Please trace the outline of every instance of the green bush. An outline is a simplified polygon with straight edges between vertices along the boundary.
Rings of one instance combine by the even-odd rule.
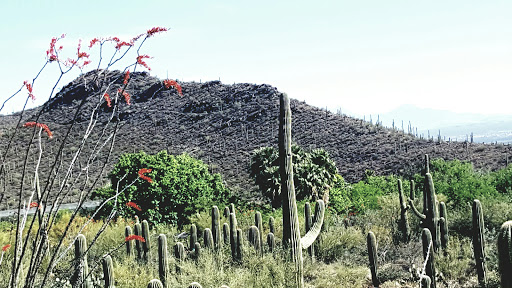
[[[492,177],[488,174],[477,173],[473,168],[472,164],[468,162],[462,162],[458,160],[446,161],[439,159],[435,159],[430,161],[430,172],[434,181],[436,193],[445,195],[448,203],[454,207],[464,207],[470,203],[475,199],[482,199],[492,197],[496,197],[498,194],[495,187],[493,186]],[[424,175],[416,174],[414,178],[421,192],[422,191]]]
[[[493,173],[491,173],[492,181],[492,182],[495,187],[497,191],[503,194],[511,194],[512,190],[512,164],[510,165],[509,165],[505,168],[497,171]]]
[[[118,193],[117,199],[108,202],[105,212],[110,212],[115,206],[120,216],[131,216],[135,214],[154,223],[172,223],[183,224],[187,222],[187,217],[204,209],[209,209],[215,203],[220,203],[229,200],[229,192],[224,186],[219,174],[211,175],[203,162],[185,154],[174,156],[162,151],[155,155],[149,155],[143,152],[123,154],[109,175],[111,185],[97,190],[93,194],[93,198],[107,199]],[[151,169],[151,172],[144,174],[152,180],[148,181],[138,176],[140,169]],[[129,202],[135,203],[141,208],[141,212],[125,204]]]

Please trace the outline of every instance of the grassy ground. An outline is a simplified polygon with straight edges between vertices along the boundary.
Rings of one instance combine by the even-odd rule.
[[[133,220],[118,218],[107,227],[88,252],[88,261],[95,287],[101,287],[103,274],[100,262],[102,257],[110,251],[113,259],[116,287],[145,287],[151,279],[158,278],[157,239],[160,233],[166,234],[168,241],[170,287],[186,287],[193,281],[199,282],[205,287],[219,287],[224,284],[230,287],[293,287],[293,272],[294,266],[286,261],[287,257],[278,244],[277,251],[259,256],[244,237],[243,262],[236,262],[232,260],[229,246],[224,246],[220,252],[216,252],[203,249],[199,260],[189,256],[184,262],[179,264],[180,272],[176,272],[177,263],[173,255],[173,245],[179,240],[175,236],[181,232],[188,231],[188,226],[180,230],[170,225],[160,225],[152,227],[150,234],[151,256],[147,263],[126,254],[124,243],[124,230],[126,225],[134,226]],[[422,248],[419,239],[419,224],[413,215],[409,214],[411,227],[415,227],[411,242],[407,244],[397,244],[393,241],[399,209],[397,197],[382,197],[382,210],[370,211],[364,215],[347,217],[328,214],[326,219],[325,228],[316,244],[316,262],[304,250],[305,276],[306,287],[371,287],[366,244],[366,235],[368,231],[374,232],[378,242],[378,270],[381,287],[418,287],[416,275],[423,265]],[[457,232],[452,232],[448,249],[436,255],[436,268],[438,272],[438,287],[475,287],[477,283],[475,266],[470,238]],[[73,271],[73,249],[70,249],[55,268],[49,281],[56,287],[70,287],[69,280]],[[487,229],[487,260],[489,287],[499,287],[498,280],[495,242],[497,233]],[[62,235],[65,225],[70,218],[70,213],[60,213],[60,219],[50,235],[50,246],[55,247],[58,238]],[[0,269],[0,279],[9,279],[14,246],[5,253]],[[238,226],[246,233],[254,218],[254,211],[237,211]],[[13,242],[13,225],[3,221],[0,225],[0,244]],[[264,236],[268,233],[268,219],[271,215],[276,217],[276,237],[280,238],[282,234],[280,211],[264,214]],[[191,219],[200,232],[211,224],[208,212],[195,215]],[[96,221],[89,224],[83,232],[89,245],[104,222]],[[471,215],[462,211],[452,212],[452,222],[453,231],[458,231],[455,226],[470,220]],[[76,235],[80,227],[88,220],[82,216],[73,221],[69,235]],[[498,209],[503,210],[503,203],[495,206],[487,205],[487,210]],[[68,248],[74,237],[66,237],[63,247]],[[27,274],[29,258],[25,258],[23,275]],[[7,287],[7,281],[0,281],[0,287]],[[183,239],[184,245],[188,249],[188,239]],[[221,223],[228,221],[221,216]]]

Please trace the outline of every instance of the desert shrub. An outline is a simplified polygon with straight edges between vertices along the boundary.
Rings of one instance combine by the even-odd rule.
[[[468,162],[462,162],[458,160],[446,161],[442,159],[433,159],[431,162],[430,172],[434,181],[436,193],[445,195],[448,203],[453,207],[464,207],[475,199],[482,199],[498,196],[496,189],[493,185],[492,178],[489,174],[479,173],[474,170],[472,164]],[[424,175],[416,174],[414,177],[419,189],[422,191]]]
[[[497,191],[503,194],[511,194],[512,190],[512,164],[506,167],[506,168],[498,170],[498,171],[491,173],[492,181],[492,182],[495,187]]]
[[[182,224],[187,222],[187,217],[204,209],[208,209],[215,203],[220,203],[229,200],[229,192],[224,186],[219,174],[210,174],[207,166],[201,161],[193,158],[186,154],[175,156],[169,155],[165,150],[154,155],[150,155],[143,152],[123,154],[109,175],[111,185],[97,190],[93,194],[93,198],[100,198],[105,199],[118,194],[116,201],[109,201],[106,205],[105,211],[109,212],[115,205],[119,214],[123,216],[130,216],[135,214],[154,223],[175,223]],[[141,212],[125,204],[131,201],[140,207]],[[139,176],[140,169],[151,169],[145,175],[148,179]]]

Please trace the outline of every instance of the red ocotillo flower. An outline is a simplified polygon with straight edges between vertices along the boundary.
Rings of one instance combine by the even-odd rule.
[[[174,80],[168,80],[170,79],[162,81],[164,85],[168,90],[170,87],[174,87],[178,92],[180,96],[183,96],[182,91],[182,87]]]
[[[149,173],[153,170],[151,169],[143,168],[138,171],[138,176],[142,179],[148,181],[150,183],[152,183],[153,180],[149,177],[143,174]]]
[[[92,48],[97,42],[101,42],[102,41],[98,38],[95,38],[91,40],[89,45],[88,48]]]
[[[130,94],[126,92],[126,91],[119,88],[118,90],[118,94],[119,93],[124,97],[127,104],[127,105],[131,105],[130,98],[131,100],[131,98]]]
[[[142,210],[136,203],[130,201],[126,203],[126,206],[131,207],[139,211],[143,211]]]
[[[53,134],[52,133],[46,124],[34,122],[28,122],[24,124],[24,127],[39,127],[43,129],[47,134],[50,139],[53,138]]]
[[[117,43],[115,48],[118,50],[119,50],[124,46],[131,46],[134,44],[123,41],[116,41]]]
[[[157,33],[168,31],[168,28],[162,27],[154,27],[148,30],[147,31],[147,37],[151,37],[153,35]]]
[[[30,98],[33,100],[35,100],[35,97],[33,93],[33,89],[31,84],[29,83],[27,82],[29,81],[24,81],[24,84],[29,93]]]
[[[2,251],[5,252],[12,246],[10,244],[6,244],[8,245],[4,245],[2,248]]]
[[[126,86],[130,77],[130,72],[128,69],[125,73],[123,81],[124,86],[125,84]]]
[[[30,208],[35,208],[39,207],[39,204],[37,202],[33,202],[31,203],[30,204]]]
[[[65,37],[65,34],[62,34],[60,38],[55,37],[53,38],[52,39],[50,43],[50,47],[46,52],[47,56],[50,61],[50,62],[58,60],[56,54],[56,53],[58,50],[62,50],[63,47],[61,45],[57,50],[55,47],[57,41]]]
[[[126,237],[125,238],[125,242],[132,241],[130,240],[135,240],[143,242],[145,242],[145,240],[142,236],[136,235],[131,235]]]
[[[109,94],[108,93],[104,93],[104,94],[103,96],[107,103],[107,106],[110,107],[111,107],[111,99]]]
[[[142,60],[146,58],[150,59],[153,58],[147,55],[139,55],[141,56],[137,56],[137,63],[148,69],[150,72],[151,70],[151,69],[146,62]]]

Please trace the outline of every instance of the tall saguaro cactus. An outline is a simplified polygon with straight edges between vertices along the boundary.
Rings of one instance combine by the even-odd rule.
[[[435,275],[435,268],[433,242],[433,238],[429,229],[425,228],[422,231],[422,239],[423,253],[424,259],[426,263],[425,268],[425,274],[430,278],[431,282],[430,287],[428,288],[435,288],[436,286]]]
[[[484,229],[484,222],[481,204],[480,201],[475,199],[472,206],[472,219],[473,229],[472,233],[473,239],[473,247],[476,266],[478,277],[479,287],[486,287],[486,280],[485,257],[485,252]]]
[[[168,274],[169,273],[168,269],[168,257],[167,242],[167,238],[165,234],[160,234],[158,238],[158,253],[159,273],[159,277],[164,287],[167,288],[169,287]]]
[[[71,283],[73,287],[86,288],[92,288],[92,283],[89,278],[86,278],[89,273],[86,251],[87,251],[87,245],[85,235],[79,234],[76,239],[74,244],[75,246],[75,271],[71,279]]]
[[[374,233],[370,231],[367,235],[367,245],[371,275],[373,287],[378,287],[380,283],[380,282],[377,275],[377,244],[376,239]]]
[[[211,227],[213,240],[216,251],[217,250],[221,247],[221,238],[220,217],[220,212],[217,206],[213,206],[211,212],[212,223]]]
[[[132,256],[133,254],[133,240],[129,240],[131,241],[126,241],[125,246],[126,244],[126,252],[127,256]],[[130,226],[126,226],[125,229],[125,237],[130,237],[128,236],[132,235],[132,230]]]
[[[143,256],[143,260],[147,262],[149,260],[150,256],[150,247],[151,249],[150,243],[149,224],[147,220],[143,220],[142,223],[142,236],[145,240],[146,241],[142,242]]]
[[[279,132],[279,156],[281,183],[282,209],[283,215],[283,244],[291,248],[291,255],[295,265],[295,279],[296,287],[304,288],[303,269],[303,262],[302,249],[306,249],[311,245],[319,235],[323,221],[325,207],[322,200],[317,200],[318,217],[315,217],[315,222],[309,232],[301,239],[296,201],[296,197],[293,179],[293,173],[291,143],[291,117],[290,100],[286,94],[280,94],[280,101]]]
[[[104,287],[107,288],[115,288],[114,283],[113,266],[112,259],[110,255],[106,255],[102,260],[102,265],[104,277]]]
[[[397,182],[399,195],[400,205],[400,210],[401,210],[399,222],[400,240],[400,241],[404,243],[408,243],[410,239],[410,229],[407,214],[409,207],[407,204],[406,199],[404,196],[402,185],[402,181],[398,178],[398,184]]]

